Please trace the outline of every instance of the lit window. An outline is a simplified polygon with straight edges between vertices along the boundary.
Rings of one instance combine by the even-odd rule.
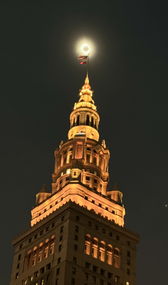
[[[66,173],[69,174],[70,174],[70,169],[67,169]]]
[[[107,263],[110,265],[112,265],[112,247],[113,246],[109,245],[107,247]]]
[[[119,277],[117,276],[115,276],[114,280],[115,282],[119,282]]]
[[[61,172],[61,177],[63,174],[63,172]]]
[[[129,285],[129,282],[127,280],[126,285]]]
[[[19,273],[16,273],[15,279],[18,279],[19,277]]]
[[[90,255],[90,245],[91,239],[90,235],[86,235],[85,240],[85,253],[88,255]]]
[[[117,268],[121,267],[120,266],[120,261],[119,250],[115,248],[114,253],[114,266]]]
[[[98,250],[98,241],[95,237],[93,240],[92,247],[92,256],[95,258],[97,258]]]
[[[105,260],[105,243],[103,242],[100,243],[99,255],[99,259],[104,262]]]
[[[50,242],[50,255],[54,253],[55,239],[55,238],[53,235]]]

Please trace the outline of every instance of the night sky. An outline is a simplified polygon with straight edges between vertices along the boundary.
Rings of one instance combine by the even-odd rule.
[[[126,208],[125,226],[141,235],[141,239],[137,249],[137,285],[150,285],[167,284],[168,276],[167,262],[168,250],[168,210],[165,206],[168,202],[168,111],[168,6],[167,1],[143,0],[128,0],[54,1],[16,1],[1,1],[0,17],[1,21],[0,29],[1,33],[0,56],[1,60],[0,109],[0,161],[1,209],[0,219],[1,229],[0,240],[1,248],[0,269],[0,285],[8,285],[12,266],[13,250],[11,244],[12,238],[28,228],[30,224],[30,212],[35,203],[35,196],[45,182],[48,191],[51,191],[51,176],[54,164],[54,150],[58,147],[61,140],[66,141],[69,128],[69,116],[74,104],[78,99],[78,91],[83,85],[86,72],[85,66],[80,65],[75,50],[77,42],[84,37],[91,39],[94,43],[96,48],[95,56],[91,58],[89,75],[91,87],[94,91],[94,98],[101,119],[100,124],[100,141],[104,138],[111,153],[109,190],[111,190],[116,180],[124,196],[124,204]]]

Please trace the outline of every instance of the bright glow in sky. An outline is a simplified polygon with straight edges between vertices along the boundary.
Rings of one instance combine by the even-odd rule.
[[[75,49],[78,56],[81,55],[86,55],[87,53],[83,51],[82,52],[82,47],[85,45],[89,46],[90,50],[89,53],[89,57],[93,57],[95,55],[96,49],[95,45],[91,39],[87,38],[82,38],[84,39],[79,39],[76,44],[76,48]]]

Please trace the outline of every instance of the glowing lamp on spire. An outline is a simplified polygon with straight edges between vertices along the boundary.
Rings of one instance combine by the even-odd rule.
[[[83,44],[81,48],[82,52],[86,53],[87,55],[90,51],[90,49],[89,45],[85,44]]]

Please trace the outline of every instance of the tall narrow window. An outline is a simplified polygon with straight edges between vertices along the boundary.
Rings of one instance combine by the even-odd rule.
[[[92,256],[95,258],[97,258],[98,250],[98,240],[95,238],[93,238],[92,251]]]
[[[42,258],[43,244],[42,242],[39,246],[38,255],[38,262],[41,262]]]
[[[46,240],[44,247],[44,258],[47,258],[48,256],[49,240]]]
[[[76,124],[78,127],[79,123],[79,115],[77,117]]]
[[[87,115],[86,120],[86,125],[89,125],[89,115]]]
[[[91,126],[94,127],[94,118],[92,116],[91,122]]]
[[[35,247],[33,253],[32,261],[32,265],[33,267],[36,263],[37,255],[37,247]]]
[[[114,254],[114,266],[117,268],[121,267],[120,266],[120,261],[119,250],[116,248],[115,247]]]
[[[55,237],[56,236],[52,236],[51,238],[50,245],[50,255],[54,253]]]
[[[105,244],[102,240],[100,244],[99,255],[99,259],[104,262],[105,260]]]
[[[85,253],[88,255],[90,255],[90,247],[91,239],[90,235],[86,235],[85,238]]]
[[[26,268],[27,270],[30,266],[31,256],[31,251],[29,251],[27,257],[27,261]]]
[[[112,265],[112,247],[113,246],[109,245],[107,247],[107,263],[110,265]]]

